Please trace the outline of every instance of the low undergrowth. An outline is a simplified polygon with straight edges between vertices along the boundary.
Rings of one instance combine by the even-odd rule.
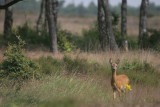
[[[54,103],[54,106],[69,107],[73,107],[83,105],[89,105],[93,103],[93,105],[99,102],[106,102],[110,101],[110,95],[108,91],[108,89],[101,88],[101,86],[95,80],[93,85],[93,80],[91,79],[86,80],[86,81],[76,77],[72,75],[68,76],[61,74],[62,75],[56,74],[55,74],[51,76],[53,77],[46,77],[42,80],[38,81],[32,81],[24,85],[24,87],[17,93],[15,93],[13,89],[6,89],[6,87],[1,87],[0,90],[0,94],[3,99],[7,99],[2,103],[2,106],[33,106],[52,107]]]
[[[38,80],[39,76],[39,73],[40,69],[38,65],[33,61],[29,58],[25,57],[23,54],[23,47],[25,43],[24,40],[23,42],[19,36],[17,36],[18,40],[19,40],[17,44],[9,44],[7,49],[4,54],[4,56],[7,58],[1,62],[0,65],[0,82],[9,81],[13,81],[13,86],[17,84],[18,83],[20,87],[23,83],[24,82],[28,80],[37,78]]]
[[[77,57],[76,58],[72,58],[69,56],[67,56],[65,55],[62,60],[58,60],[51,57],[43,57],[36,61],[41,65],[42,71],[41,69],[42,73],[46,74],[50,74],[58,72],[64,72],[70,74],[77,74],[90,75],[94,74],[99,75],[103,75],[107,77],[111,77],[112,71],[111,73],[110,65],[108,62],[103,64],[100,64],[95,61],[85,59]],[[147,86],[154,86],[154,87],[158,86],[160,78],[159,79],[160,75],[152,65],[146,62],[143,62],[137,59],[133,60],[134,61],[129,61],[125,59],[124,59],[119,66],[118,71],[117,69],[117,74],[125,74],[129,76],[131,85],[132,84],[137,84]]]
[[[144,61],[144,62],[141,61],[137,59],[133,59],[135,60],[129,62],[127,59],[125,59],[122,61],[122,65],[120,66],[120,70],[121,72],[120,73],[128,75],[130,79],[131,83],[139,84],[149,86],[155,86],[155,87],[159,85],[160,75],[152,65]]]
[[[55,59],[50,56],[46,57],[42,57],[35,61],[38,63],[39,63],[41,69],[41,73],[43,74],[47,74],[52,75],[50,74],[62,71],[62,61],[58,60]]]

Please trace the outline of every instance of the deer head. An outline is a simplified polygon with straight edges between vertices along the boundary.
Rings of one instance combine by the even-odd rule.
[[[109,62],[110,62],[112,71],[116,71],[117,69],[117,67],[120,61],[119,59],[115,62],[117,63],[113,63],[111,58],[110,57]]]

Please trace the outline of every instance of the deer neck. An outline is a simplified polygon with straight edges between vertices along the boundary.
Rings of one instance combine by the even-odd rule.
[[[115,82],[116,80],[116,71],[112,71],[112,81]]]

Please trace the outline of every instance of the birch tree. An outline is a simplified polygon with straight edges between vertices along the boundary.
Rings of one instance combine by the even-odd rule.
[[[123,38],[123,39],[122,43],[123,41],[122,45],[124,50],[127,51],[128,51],[128,41],[126,37],[127,35],[127,0],[122,0],[121,11],[121,34]]]
[[[142,48],[144,47],[145,41],[147,37],[147,15],[148,11],[147,8],[148,10],[149,0],[142,0],[140,8],[140,14],[139,29],[139,47]]]
[[[46,10],[47,14],[46,12],[48,24],[49,33],[50,41],[50,48],[51,52],[56,53],[58,52],[57,43],[57,13],[58,1],[56,0],[46,0]]]
[[[114,33],[113,35],[112,22],[111,17],[112,17],[110,12],[108,0],[98,0],[98,21],[99,31],[100,35],[99,35],[101,46],[103,51],[108,51],[112,50],[114,51],[118,50],[117,42],[116,44]]]

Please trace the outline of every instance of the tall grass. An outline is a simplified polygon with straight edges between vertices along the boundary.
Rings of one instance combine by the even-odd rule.
[[[111,74],[110,65],[107,61],[107,63],[100,64],[93,60],[86,59],[77,57],[73,58],[70,57],[65,55],[62,60],[57,60],[51,57],[43,58],[45,57],[40,58],[38,61],[42,68],[42,73],[49,74],[56,73],[54,72],[59,72],[63,71],[70,74],[79,74],[92,75],[94,74],[99,75],[103,75],[107,77],[111,77]],[[123,60],[122,60],[118,70],[117,71],[118,74],[124,74],[128,75],[132,84],[137,84],[147,86],[154,86],[154,87],[158,86],[160,78],[159,79],[160,75],[157,71],[153,66],[146,62],[143,62],[137,59],[134,60],[129,62],[129,61],[125,59]]]
[[[118,74],[125,74],[129,76],[131,85],[133,90],[121,101],[117,100],[112,102],[112,91],[110,83],[111,74],[110,65],[108,61],[108,57],[114,57],[113,61],[116,55],[114,53],[110,53],[109,56],[105,54],[87,54],[86,56],[84,52],[78,55],[80,56],[70,54],[66,55],[56,55],[45,57],[41,57],[34,60],[39,64],[41,69],[40,74],[43,76],[38,80],[31,80],[25,83],[21,89],[17,93],[16,88],[11,88],[3,84],[0,84],[0,103],[2,107],[18,106],[23,107],[30,107],[34,106],[47,107],[57,106],[64,107],[79,107],[83,106],[87,107],[96,106],[137,106],[135,105],[143,106],[147,106],[149,103],[157,105],[160,100],[160,96],[158,95],[159,91],[159,85],[160,75],[156,69],[147,61],[146,62],[135,57],[132,60],[127,57],[127,53],[119,53],[121,56],[121,62],[117,71]],[[123,55],[128,59],[128,60],[124,59]],[[145,54],[142,55],[145,56]]]
[[[79,103],[80,106],[82,101],[84,103],[81,105],[87,105],[92,103],[95,102],[95,104],[99,102],[106,102],[110,101],[110,94],[108,91],[108,89],[100,88],[103,87],[99,85],[97,81],[90,79],[85,80],[80,78],[79,79],[73,75],[69,76],[66,76],[62,74],[61,75],[57,74],[55,74],[51,76],[53,77],[46,77],[42,80],[38,81],[32,81],[28,83],[26,83],[22,89],[17,93],[12,89],[9,89],[5,87],[1,87],[0,92],[2,98],[5,99],[2,104],[2,106],[40,106],[52,103],[51,104],[50,107],[53,103],[56,106],[62,105],[62,107],[67,105],[70,106],[75,106],[76,103]],[[94,85],[93,82],[93,80],[94,81]],[[61,102],[62,104],[59,103]]]

